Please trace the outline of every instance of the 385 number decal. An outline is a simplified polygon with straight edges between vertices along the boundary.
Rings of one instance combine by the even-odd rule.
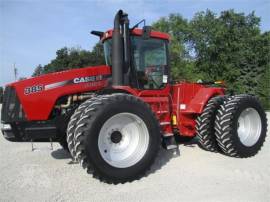
[[[43,90],[44,89],[43,85],[35,85],[37,86],[26,87],[24,90],[24,94],[26,95],[39,92]]]

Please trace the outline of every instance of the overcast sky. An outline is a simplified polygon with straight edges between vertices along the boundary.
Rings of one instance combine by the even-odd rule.
[[[261,29],[264,31],[270,30],[270,0],[155,0],[125,0],[76,0],[48,0],[44,1],[40,0],[0,0],[0,86],[5,84],[14,80],[12,64],[15,63],[19,73],[19,77],[29,77],[32,73],[35,67],[39,64],[45,65],[53,59],[57,50],[65,46],[70,47],[80,47],[84,49],[91,50],[93,46],[98,40],[98,38],[89,34],[91,30],[99,30],[103,31],[112,28],[113,18],[117,10],[122,9],[128,13],[132,24],[134,24],[145,17],[148,25],[164,16],[168,16],[171,13],[179,13],[187,19],[191,19],[196,12],[205,11],[207,8],[217,13],[224,10],[233,9],[238,12],[244,12],[247,14],[254,10],[256,15],[261,17]]]

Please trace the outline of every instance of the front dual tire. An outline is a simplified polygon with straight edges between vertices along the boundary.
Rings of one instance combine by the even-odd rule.
[[[92,172],[94,176],[102,181],[110,183],[122,183],[141,178],[154,162],[161,144],[161,135],[158,121],[149,106],[141,100],[131,95],[117,93],[108,96],[102,96],[98,99],[89,103],[89,108],[87,106],[77,122],[77,126],[74,133],[75,142],[74,146],[76,157],[81,163],[85,167]]]

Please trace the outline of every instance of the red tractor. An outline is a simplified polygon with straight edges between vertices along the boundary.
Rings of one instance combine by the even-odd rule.
[[[92,34],[99,36],[104,46],[106,65],[76,69],[53,73],[8,84],[5,89],[2,110],[3,135],[7,140],[19,142],[42,141],[57,141],[70,151],[72,157],[81,163],[83,167],[92,172],[94,176],[107,183],[122,183],[140,178],[152,165],[161,145],[168,149],[178,148],[174,137],[186,137],[191,138],[197,136],[199,143],[205,150],[221,152],[228,156],[244,158],[255,155],[261,148],[266,136],[267,126],[266,115],[257,98],[251,95],[244,94],[238,95],[225,95],[225,88],[217,85],[213,82],[203,83],[173,82],[170,73],[168,46],[170,38],[168,34],[154,31],[148,25],[139,30],[137,25],[130,29],[128,15],[120,10],[115,16],[113,29],[105,32],[92,31]]]

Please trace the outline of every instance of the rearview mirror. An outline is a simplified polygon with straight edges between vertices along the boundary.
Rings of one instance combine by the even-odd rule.
[[[145,40],[149,39],[151,34],[151,26],[144,26],[143,29],[142,38]]]

